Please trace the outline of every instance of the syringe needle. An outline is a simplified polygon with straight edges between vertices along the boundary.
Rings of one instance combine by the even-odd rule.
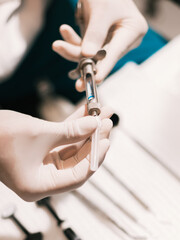
[[[99,151],[98,146],[99,142],[99,138],[100,124],[101,126],[100,120],[98,116],[95,116],[98,122],[99,123],[97,128],[93,134],[92,133],[91,148],[91,158],[90,167],[91,171],[96,171],[98,169],[99,157]]]

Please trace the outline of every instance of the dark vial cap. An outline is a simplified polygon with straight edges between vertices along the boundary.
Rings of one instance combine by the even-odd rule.
[[[111,117],[110,119],[111,119],[113,123],[113,127],[117,126],[119,124],[120,118],[115,112]]]

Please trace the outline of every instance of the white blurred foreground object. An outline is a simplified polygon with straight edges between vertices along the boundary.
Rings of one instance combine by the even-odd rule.
[[[0,82],[6,80],[16,69],[30,48],[34,40],[39,32],[42,28],[44,23],[44,15],[50,1],[37,0],[35,1],[27,0],[21,1],[23,0],[18,0],[4,1],[0,0],[0,51],[1,55],[0,60]]]

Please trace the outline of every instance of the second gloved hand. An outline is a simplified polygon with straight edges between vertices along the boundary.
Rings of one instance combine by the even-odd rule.
[[[132,0],[81,0],[83,8],[83,13],[85,28],[85,34],[82,39],[79,37],[71,27],[67,25],[63,25],[59,28],[64,41],[58,40],[53,43],[53,50],[68,60],[78,62],[82,56],[87,57],[92,57],[102,48],[107,51],[107,56],[97,64],[96,82],[99,83],[108,75],[118,60],[127,52],[138,45],[141,41],[148,28],[147,24],[144,18],[137,8]],[[84,84],[82,79],[79,79],[76,83],[76,88],[79,92],[84,90]]]
[[[7,186],[15,192],[22,198],[28,201],[34,201],[49,195],[70,190],[81,185],[94,173],[90,171],[90,154],[91,144],[90,137],[97,127],[98,124],[95,118],[91,116],[87,116],[87,108],[84,106],[79,109],[71,116],[66,121],[58,123],[45,121],[26,115],[11,111],[3,110],[0,111],[0,180]],[[109,142],[108,137],[112,124],[109,118],[113,112],[108,108],[102,108],[102,112],[100,116],[102,120],[101,137],[99,144],[100,153],[99,160],[99,164],[101,164],[109,147]]]

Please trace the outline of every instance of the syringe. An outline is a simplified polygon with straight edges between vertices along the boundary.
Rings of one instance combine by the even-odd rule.
[[[94,133],[92,134],[91,153],[91,159],[90,168],[92,171],[96,171],[98,167],[99,157],[98,150],[99,134],[100,124],[100,120],[98,116],[100,113],[100,105],[98,101],[97,90],[95,81],[96,67],[96,62],[103,59],[106,55],[106,51],[105,50],[101,50],[97,52],[97,54],[92,58],[86,58],[82,57],[76,69],[73,70],[69,72],[69,77],[72,79],[76,79],[81,76],[81,77],[84,81],[85,85],[86,93],[87,106],[89,115],[96,117],[98,122],[99,122],[98,126]],[[84,36],[85,29],[84,26],[83,5],[81,1],[78,1],[77,5],[76,14],[76,19],[77,23],[80,27],[81,35]]]
[[[95,63],[99,60],[103,59],[104,58],[106,54],[105,50],[100,50],[96,55],[94,58],[82,58],[79,63],[77,68],[76,69],[69,72],[69,77],[73,79],[77,79],[80,75],[83,79],[85,84],[86,96],[87,106],[88,110],[88,114],[93,116],[97,118],[97,120],[99,123],[97,128],[93,134],[92,133],[91,146],[91,159],[90,168],[92,171],[96,171],[98,167],[99,157],[98,147],[99,139],[100,121],[99,117],[100,111],[100,104],[98,100],[97,89],[95,81],[96,68]]]
[[[80,64],[81,74],[83,76],[84,84],[85,82],[86,94],[87,106],[89,115],[96,117],[99,123],[97,128],[93,134],[92,133],[91,146],[91,159],[90,168],[92,171],[96,171],[98,169],[99,157],[98,145],[99,141],[99,140],[100,120],[98,116],[100,113],[100,105],[98,101],[97,90],[95,81],[94,77],[94,73],[93,69],[95,69],[94,62],[92,59],[83,59]]]

